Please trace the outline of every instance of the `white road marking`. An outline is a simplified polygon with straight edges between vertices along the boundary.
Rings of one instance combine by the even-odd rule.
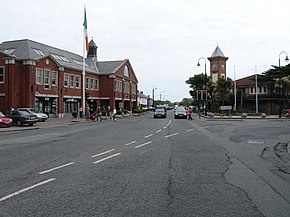
[[[149,151],[150,150],[147,150],[140,152],[139,155],[143,154]]]
[[[164,137],[166,138],[177,135],[179,133],[175,133],[173,134],[171,134]]]
[[[112,149],[107,151],[91,156],[92,158],[106,154],[111,152],[115,150],[116,149]]]
[[[122,153],[117,153],[113,155],[107,157],[94,162],[92,163],[96,164],[106,160],[117,156],[121,154]]]
[[[126,146],[136,143],[136,141],[133,141],[131,142],[124,145]]]
[[[194,129],[189,129],[185,131],[187,131],[188,132],[196,130]]]
[[[74,164],[74,162],[70,162],[70,163],[56,167],[45,171],[39,172],[39,174],[43,174],[48,173],[55,170],[68,166]]]
[[[160,130],[158,130],[154,133],[158,133],[162,131],[161,128]]]
[[[150,134],[146,136],[143,138],[148,138],[152,136],[154,134]]]
[[[163,129],[166,129],[166,126],[164,126]]]
[[[249,139],[248,144],[264,144],[264,142],[262,141],[258,141],[250,140]]]
[[[141,147],[149,144],[153,142],[152,141],[148,141],[150,142],[147,142],[137,146],[134,147],[136,148],[140,148]]]
[[[0,198],[0,202],[1,202],[10,198],[24,192],[39,186],[42,185],[46,184],[57,179],[53,178],[50,178],[52,179],[49,179],[45,181],[39,183],[23,189],[19,191],[15,192],[4,197]]]

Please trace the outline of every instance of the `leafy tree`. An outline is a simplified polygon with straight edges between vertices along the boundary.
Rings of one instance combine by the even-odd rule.
[[[220,97],[221,102],[222,100],[222,105],[224,105],[225,101],[228,96],[230,92],[230,88],[232,87],[232,79],[228,78],[227,79],[221,78],[219,78],[216,83],[216,89]]]
[[[189,107],[192,103],[192,100],[191,100],[187,98],[183,98],[183,100],[178,104],[185,106],[185,107]]]
[[[190,77],[187,81],[186,79],[186,84],[189,84],[190,86],[190,88],[197,89],[203,89],[204,86],[206,86],[209,80],[209,78],[204,74],[196,74],[198,75],[194,75],[194,77]]]

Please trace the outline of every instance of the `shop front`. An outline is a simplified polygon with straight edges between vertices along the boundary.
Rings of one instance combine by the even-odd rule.
[[[34,107],[37,111],[42,112],[46,114],[50,117],[57,117],[58,105],[58,96],[56,95],[40,95],[40,94],[35,96],[35,105]]]

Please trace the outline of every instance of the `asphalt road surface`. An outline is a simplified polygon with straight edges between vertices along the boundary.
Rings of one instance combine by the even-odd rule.
[[[193,122],[182,119],[173,119],[173,115],[170,111],[166,119],[153,119],[152,113],[137,117],[120,119],[116,122],[108,121],[25,131],[0,133],[0,217],[32,216],[94,216],[98,217],[141,216],[175,217],[200,216],[265,216],[286,217],[290,216],[290,160],[287,146],[290,139],[290,121],[212,121],[201,119],[195,116]]]

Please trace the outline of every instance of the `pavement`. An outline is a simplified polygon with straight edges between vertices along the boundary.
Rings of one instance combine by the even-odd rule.
[[[66,117],[68,118],[50,118],[48,119],[44,122],[37,122],[35,125],[31,126],[25,125],[18,127],[19,126],[5,127],[0,127],[0,133],[3,132],[21,131],[26,130],[34,130],[42,128],[46,128],[58,126],[73,125],[80,124],[93,123],[95,122],[91,120],[81,119],[80,118],[74,119],[70,118]]]
[[[9,128],[4,127],[0,127],[0,133],[3,132],[23,131],[24,130],[34,130],[42,128],[46,128],[58,126],[73,125],[81,124],[94,123],[94,121],[90,120],[83,119],[77,118],[78,119],[73,119],[69,117],[64,117],[66,118],[50,118],[44,122],[39,122],[32,126],[23,126],[19,127],[17,126],[7,127]],[[251,115],[244,119],[241,119],[241,116],[216,116],[212,117],[201,115],[200,114],[200,118],[197,113],[193,113],[196,119],[198,118],[211,121],[216,120],[223,121],[221,120],[229,121],[250,120],[259,120],[264,121],[271,120],[290,121],[290,118],[284,117],[283,115],[280,119],[278,115],[269,115],[265,117],[267,118],[261,118],[261,116],[255,115]],[[103,116],[103,121],[107,121],[111,119],[107,117],[105,119]],[[133,117],[133,115],[130,116]]]

